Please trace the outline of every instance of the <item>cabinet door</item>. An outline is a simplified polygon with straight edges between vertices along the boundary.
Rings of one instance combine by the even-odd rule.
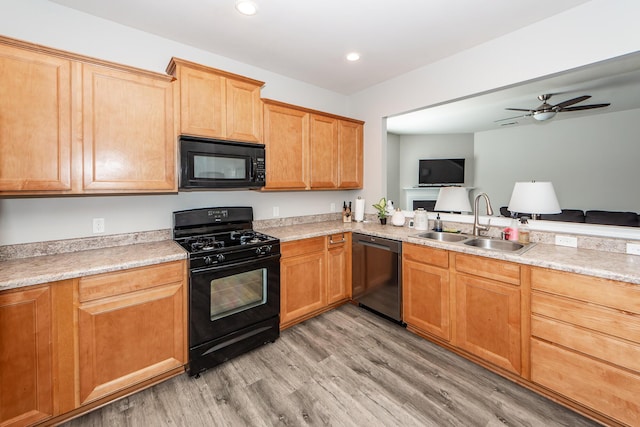
[[[127,72],[85,64],[83,70],[84,192],[177,191],[175,152],[175,137],[173,129],[173,111],[172,88],[169,80],[132,72]]]
[[[186,364],[186,293],[184,285],[184,263],[176,262],[149,267],[83,278],[80,283],[79,295],[80,303],[77,310],[79,358],[79,388],[80,403],[84,404],[178,368]]]
[[[0,295],[0,425],[28,425],[47,418],[53,415],[52,335],[51,306],[50,286],[7,292]]]
[[[238,81],[231,79],[226,79],[226,137],[230,139],[235,140],[254,142],[262,142],[262,137],[263,117],[262,104],[260,98],[260,86],[245,82]]]
[[[281,325],[284,325],[322,308],[326,307],[327,303],[325,251],[324,237],[293,242],[282,248],[281,271]],[[287,251],[288,246],[294,251],[300,250],[301,253],[294,256],[288,256]]]
[[[225,79],[221,76],[200,70],[187,67],[179,66],[178,76],[180,87],[180,133],[215,138],[224,138],[226,134],[226,125],[224,109],[225,89]]]
[[[264,109],[266,157],[266,182],[265,189],[304,189],[308,187],[309,116],[307,112],[276,105],[265,104]]]
[[[451,299],[451,293],[449,275],[449,270],[417,262],[404,258],[403,263],[403,320],[409,325],[448,341],[451,339],[450,305]]]
[[[72,101],[72,82],[71,61],[56,57],[2,45],[0,49],[0,192],[24,192],[71,191]]]
[[[336,119],[330,117],[314,114],[310,114],[310,188],[329,189],[337,187],[338,149],[338,128]]]
[[[515,286],[463,274],[457,274],[456,279],[456,338],[458,346],[506,370],[520,374],[521,370],[521,331],[520,288]]]
[[[338,156],[339,160],[338,185],[339,188],[362,188],[363,184],[363,125],[359,123],[349,122],[350,121],[338,120]]]
[[[352,273],[351,264],[351,233],[338,233],[333,235],[327,236],[328,245],[327,258],[328,281],[327,285],[328,289],[328,304],[331,304],[351,298],[351,277]]]

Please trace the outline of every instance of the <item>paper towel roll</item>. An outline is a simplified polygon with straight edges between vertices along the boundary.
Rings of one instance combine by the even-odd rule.
[[[365,200],[359,197],[357,198],[355,202],[354,220],[357,222],[361,222],[364,220]]]

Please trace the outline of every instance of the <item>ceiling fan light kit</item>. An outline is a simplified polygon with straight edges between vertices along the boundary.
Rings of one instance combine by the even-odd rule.
[[[596,104],[577,106],[571,106],[590,98],[590,95],[585,95],[570,99],[555,105],[552,105],[547,102],[552,96],[552,94],[544,94],[537,97],[543,103],[535,109],[507,108],[505,110],[526,112],[526,114],[517,117],[513,117],[497,120],[496,122],[507,120],[511,120],[515,118],[530,117],[538,121],[546,121],[555,117],[557,113],[591,109],[607,107],[611,103],[601,104]]]

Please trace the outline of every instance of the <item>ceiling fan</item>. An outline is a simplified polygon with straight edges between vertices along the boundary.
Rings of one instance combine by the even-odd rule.
[[[583,95],[560,103],[555,105],[551,105],[547,101],[551,98],[552,94],[544,94],[537,97],[543,103],[535,109],[507,108],[505,110],[516,111],[520,111],[528,113],[523,115],[497,120],[495,122],[525,117],[532,117],[536,120],[541,121],[552,119],[557,113],[592,109],[606,107],[610,105],[610,103],[602,104],[596,104],[576,106],[571,106],[573,105],[586,100],[590,98],[590,95]]]

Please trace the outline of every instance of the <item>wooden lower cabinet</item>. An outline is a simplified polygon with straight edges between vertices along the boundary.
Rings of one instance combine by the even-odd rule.
[[[79,285],[80,302],[77,310],[79,357],[79,404],[85,404],[181,366],[187,362],[186,347],[186,292],[184,280],[184,262],[174,262],[165,264],[82,278]]]
[[[521,373],[521,326],[520,289],[515,286],[464,274],[457,274],[456,279],[456,345],[473,354],[502,368],[517,374]]]
[[[281,328],[286,328],[329,309],[349,299],[351,292],[351,233],[339,233],[328,236],[324,236],[281,243],[281,305],[280,322]]]
[[[0,426],[28,425],[54,416],[53,368],[53,350],[51,345],[53,336],[51,286],[47,285],[22,290],[18,290],[0,294]]]
[[[449,277],[448,260],[449,255],[446,250],[430,248],[418,245],[404,244],[403,249],[402,273],[403,277],[403,321],[407,323],[409,329],[415,328],[447,341],[451,340],[451,325],[450,308],[452,293]]]
[[[352,258],[351,257],[351,233],[336,233],[326,237],[327,241],[327,303],[331,304],[347,300],[351,297]]]
[[[186,260],[166,263],[0,292],[0,426],[24,426],[42,423],[57,424],[71,417],[184,371],[183,365],[187,362]]]
[[[531,381],[624,425],[640,426],[640,304],[640,286],[626,283],[533,267],[531,274]]]
[[[326,272],[325,236],[291,242],[285,242],[281,244],[281,309],[280,318],[281,326],[286,326],[296,320],[303,318],[309,314],[321,309],[327,305]]]

